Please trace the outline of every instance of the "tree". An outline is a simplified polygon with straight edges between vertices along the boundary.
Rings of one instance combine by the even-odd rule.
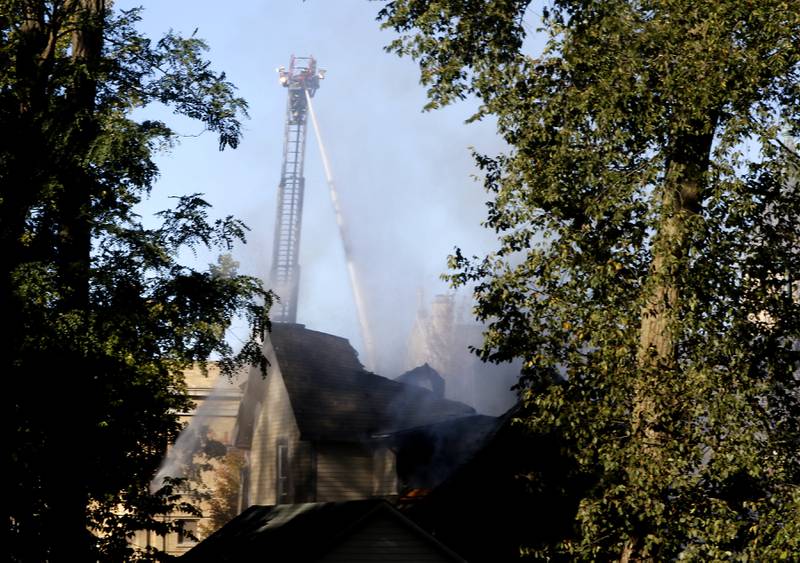
[[[529,411],[522,421],[538,433],[558,432],[564,449],[577,463],[575,482],[591,477],[575,514],[574,527],[563,532],[560,542],[526,545],[527,553],[587,559],[652,560],[786,557],[800,549],[800,371],[798,361],[800,318],[797,281],[800,270],[800,195],[791,175],[800,158],[787,140],[796,139],[800,128],[800,13],[789,1],[555,0],[541,14],[548,41],[542,56],[527,55],[526,21],[535,11],[528,0],[399,0],[387,3],[378,17],[401,34],[388,49],[418,59],[432,109],[474,95],[483,104],[474,119],[493,114],[509,150],[500,156],[475,155],[492,199],[485,225],[498,233],[499,248],[487,257],[467,259],[458,249],[450,261],[454,285],[476,284],[477,316],[490,322],[480,356],[487,361],[525,360],[520,394]]]
[[[213,492],[209,502],[208,516],[210,520],[208,526],[201,530],[205,536],[209,535],[226,524],[239,514],[239,500],[241,484],[241,472],[245,464],[245,457],[242,451],[234,448],[230,448],[218,463],[215,469]]]
[[[11,560],[128,560],[127,539],[136,529],[170,530],[152,517],[181,503],[171,482],[154,497],[147,489],[166,447],[181,429],[175,413],[190,408],[181,374],[183,368],[216,352],[228,373],[243,363],[265,364],[258,347],[271,297],[258,280],[227,271],[225,263],[204,273],[178,263],[179,251],[200,246],[229,248],[244,237],[247,227],[232,217],[210,221],[207,204],[199,194],[177,197],[175,208],[161,212],[162,225],[146,229],[134,211],[158,174],[152,156],[177,138],[164,122],[133,120],[131,110],[157,101],[201,122],[219,137],[220,149],[237,146],[246,105],[223,75],[212,71],[202,55],[207,46],[199,39],[168,34],[155,44],[136,33],[137,10],[114,14],[103,0],[1,0],[0,5],[0,181],[0,290],[5,324],[2,360],[13,427],[10,433],[7,503]],[[235,354],[224,340],[223,329],[237,315],[245,315],[253,326],[250,340]]]

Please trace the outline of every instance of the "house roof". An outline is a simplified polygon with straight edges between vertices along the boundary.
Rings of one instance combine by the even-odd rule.
[[[318,558],[379,517],[388,518],[396,526],[400,526],[425,542],[445,560],[464,561],[428,533],[424,531],[382,499],[368,499],[355,501],[268,506],[252,506],[185,554],[180,558],[190,563],[212,562],[217,563],[272,560],[279,561],[310,561]],[[400,547],[389,543],[390,549]],[[382,560],[391,553],[381,555]]]
[[[434,392],[438,397],[444,396],[445,384],[444,378],[433,368],[427,362],[422,365],[414,368],[397,377],[395,381],[411,384],[426,388]]]
[[[346,339],[336,336],[308,329],[299,324],[275,323],[269,336],[278,366],[283,377],[302,438],[307,440],[344,441],[360,441],[400,430],[474,414],[474,409],[462,403],[440,398],[427,389],[391,380],[365,370],[358,358],[357,353]],[[260,374],[251,374],[251,378],[261,379]],[[256,393],[261,385],[255,381]]]
[[[514,422],[532,415],[530,408],[518,403],[504,415],[498,418],[493,429],[483,437],[476,452],[427,495],[407,505],[404,514],[473,563],[518,562],[520,557],[519,546],[526,545],[534,549],[543,545],[552,545],[570,534],[573,528],[581,496],[595,485],[594,476],[576,465],[565,448],[565,442],[558,431],[550,434],[534,433],[528,426]]]

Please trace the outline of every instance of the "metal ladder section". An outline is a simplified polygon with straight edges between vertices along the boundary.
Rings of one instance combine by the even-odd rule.
[[[277,203],[272,265],[270,278],[273,289],[281,299],[272,308],[270,316],[274,322],[296,322],[300,272],[299,257],[305,179],[303,175],[305,148],[307,128],[307,106],[305,94],[305,85],[301,82],[294,84],[290,82],[288,86],[288,96],[284,134],[283,161]],[[293,68],[289,71],[304,72],[305,68]],[[292,67],[299,61],[293,58]]]

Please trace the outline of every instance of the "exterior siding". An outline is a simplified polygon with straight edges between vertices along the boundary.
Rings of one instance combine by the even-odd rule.
[[[299,441],[292,457],[292,477],[295,503],[316,502],[315,485],[315,453],[312,443],[305,441]]]
[[[267,345],[265,352],[270,362],[270,366],[266,381],[266,391],[258,412],[254,428],[251,452],[249,505],[277,505],[277,445],[279,441],[288,445],[289,453],[290,473],[289,496],[287,503],[295,502],[293,491],[299,476],[294,470],[296,466],[293,459],[300,449],[300,435],[282,376],[271,345]]]
[[[451,563],[455,560],[441,551],[434,545],[396,520],[384,515],[380,515],[372,519],[361,528],[347,537],[344,541],[317,560],[321,563],[357,563],[362,562],[401,563]]]
[[[387,447],[380,447],[374,451],[373,456],[374,469],[373,486],[373,496],[389,496],[397,494],[397,481],[396,458],[395,453]]]
[[[368,448],[354,444],[340,443],[317,443],[316,448],[316,479],[317,483],[316,498],[317,502],[326,502],[363,499],[373,497],[374,485],[373,452]]]

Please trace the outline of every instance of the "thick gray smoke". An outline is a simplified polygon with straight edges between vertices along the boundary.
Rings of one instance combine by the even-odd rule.
[[[288,62],[290,55],[314,55],[327,74],[313,100],[339,194],[340,209],[351,235],[353,262],[361,277],[365,306],[373,335],[375,354],[374,371],[393,377],[409,368],[407,344],[417,319],[419,290],[429,297],[449,291],[439,277],[446,269],[446,258],[457,245],[468,255],[482,255],[493,248],[493,234],[479,226],[485,215],[485,198],[469,148],[492,155],[504,149],[491,119],[467,125],[463,122],[479,107],[475,100],[425,114],[421,110],[427,102],[415,62],[388,54],[382,48],[394,38],[374,20],[379,6],[356,0],[329,2],[241,2],[235,10],[218,10],[218,4],[177,0],[166,2],[144,1],[143,27],[155,38],[170,27],[189,36],[196,27],[199,35],[208,41],[214,68],[223,70],[251,105],[240,148],[219,153],[213,134],[191,137],[199,131],[195,123],[177,121],[165,110],[146,117],[165,120],[186,138],[159,162],[162,176],[142,214],[164,208],[171,203],[165,196],[196,192],[205,193],[215,216],[236,215],[251,227],[246,246],[235,248],[234,258],[242,264],[240,270],[267,280],[270,266],[277,186],[280,178],[286,95],[273,69]],[[302,269],[297,321],[315,329],[347,337],[366,359],[346,266],[319,152],[308,137],[305,172],[306,185],[300,260]],[[202,254],[185,256],[202,264],[214,262],[216,253]],[[245,339],[246,327],[241,322],[233,330],[232,343]],[[123,0],[116,4],[119,9],[131,7]],[[504,392],[506,381],[497,385]]]
[[[514,404],[517,395],[511,389],[518,379],[521,366],[520,362],[496,365],[481,362],[469,348],[481,346],[483,339],[483,327],[470,317],[467,307],[468,301],[458,300],[454,294],[435,295],[430,303],[421,302],[408,343],[407,364],[409,368],[426,363],[435,369],[445,380],[445,396],[450,399],[461,401],[472,406],[481,414],[500,415]]]

